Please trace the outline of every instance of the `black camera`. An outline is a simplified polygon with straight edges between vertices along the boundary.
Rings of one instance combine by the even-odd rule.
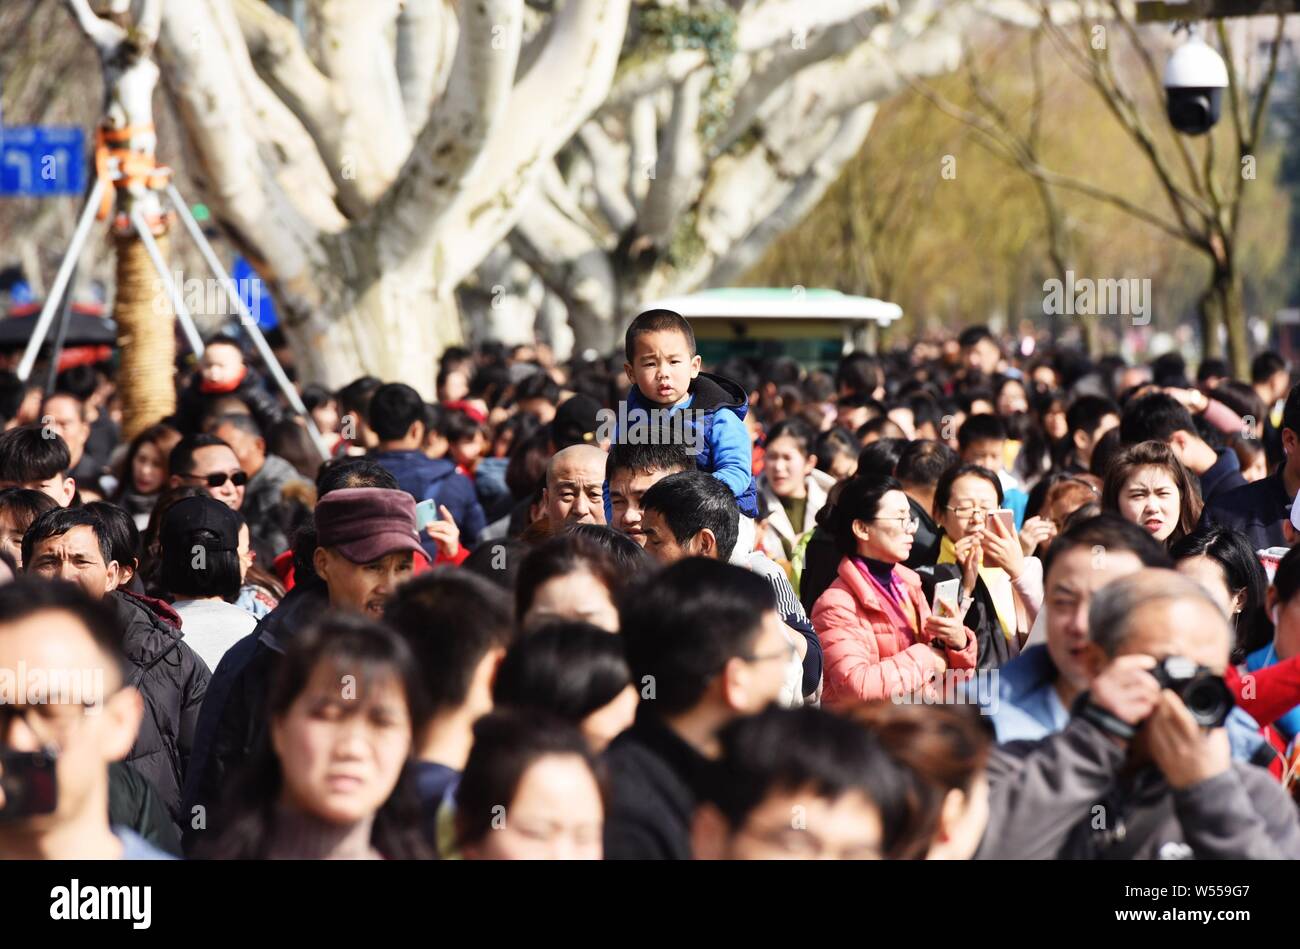
[[[1178,695],[1199,725],[1206,728],[1217,728],[1223,725],[1235,704],[1235,698],[1222,677],[1184,657],[1172,656],[1164,659],[1151,672],[1163,688],[1171,690]]]
[[[49,751],[21,752],[0,748],[0,790],[3,794],[3,802],[0,806],[0,822],[18,820],[52,813],[57,807],[56,757]]]

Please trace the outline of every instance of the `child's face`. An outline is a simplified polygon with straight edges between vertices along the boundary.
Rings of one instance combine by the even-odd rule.
[[[482,433],[478,432],[472,437],[458,441],[451,446],[451,452],[457,463],[467,466],[473,466],[482,455],[485,444],[485,439]]]
[[[235,347],[227,345],[216,345],[205,348],[201,364],[201,374],[205,381],[216,384],[224,384],[236,379],[245,366],[241,354]]]
[[[996,473],[1003,471],[1004,447],[1005,441],[996,439],[981,439],[971,443],[962,454],[962,462],[980,465]]]
[[[689,393],[690,382],[698,376],[701,364],[700,356],[691,354],[685,336],[673,329],[641,334],[636,340],[633,362],[625,365],[625,372],[629,381],[638,388],[644,397],[657,404],[670,406],[682,401]]]

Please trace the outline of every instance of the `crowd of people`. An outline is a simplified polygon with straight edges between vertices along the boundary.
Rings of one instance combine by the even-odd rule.
[[[35,858],[673,859],[826,858],[864,859],[1300,857],[1294,775],[1300,719],[1300,549],[1300,390],[1280,356],[1262,353],[1244,382],[1213,358],[1190,370],[1176,353],[1136,366],[1063,348],[1006,347],[985,327],[877,356],[854,351],[829,372],[784,358],[733,359],[704,372],[688,320],[657,309],[633,319],[620,354],[557,366],[541,345],[444,352],[432,404],[409,385],[364,376],[335,392],[307,384],[300,393],[324,444],[268,388],[236,335],[212,339],[198,363],[179,367],[176,412],[123,442],[110,366],[65,369],[50,392],[0,377],[0,686],[0,845],[0,856]]]

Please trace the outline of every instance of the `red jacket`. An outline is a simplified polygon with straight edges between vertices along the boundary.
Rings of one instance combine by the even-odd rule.
[[[923,630],[930,611],[917,573],[900,564],[895,567],[895,579],[901,584],[918,616],[921,632],[915,636],[909,627],[900,627],[879,600],[878,594],[850,558],[840,559],[838,577],[816,601],[811,619],[822,644],[824,660],[823,704],[830,708],[918,693],[938,675],[938,658],[928,644],[931,638]],[[967,628],[968,642],[962,650],[944,649],[949,669],[968,670],[975,669],[978,649],[975,634]]]
[[[1300,703],[1300,656],[1295,656],[1254,672],[1242,673],[1237,667],[1229,666],[1225,673],[1225,681],[1233,693],[1238,705],[1253,717],[1261,725],[1261,733],[1283,757],[1286,751],[1286,740],[1271,724]],[[1283,773],[1282,760],[1275,757],[1268,770],[1280,779]]]

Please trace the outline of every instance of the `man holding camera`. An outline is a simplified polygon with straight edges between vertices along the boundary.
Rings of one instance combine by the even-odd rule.
[[[1264,769],[1234,761],[1223,722],[1233,705],[1221,678],[1228,664],[1231,637],[1228,621],[1200,585],[1165,569],[1146,569],[1111,583],[1094,594],[1089,611],[1090,640],[1084,661],[1095,668],[1089,688],[1072,704],[1070,721],[1061,732],[1036,742],[1014,742],[1001,746],[990,759],[990,820],[977,857],[1069,859],[1300,858],[1300,823],[1290,799]]]

